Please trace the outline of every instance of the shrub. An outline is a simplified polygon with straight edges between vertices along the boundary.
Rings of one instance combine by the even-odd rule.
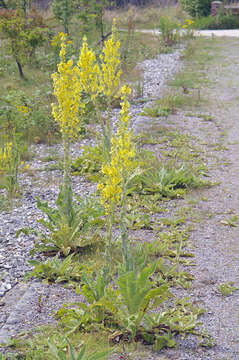
[[[234,29],[239,28],[239,20],[238,16],[230,14],[224,14],[226,15],[214,16],[215,17],[210,16],[201,18],[195,20],[195,27],[199,29]]]
[[[9,90],[7,94],[0,97],[0,120],[2,133],[7,135],[8,131],[12,134],[15,132],[21,140],[29,142],[43,142],[50,139],[51,134],[57,134],[57,130],[56,125],[51,116],[48,109],[45,104],[47,94],[43,91],[37,90],[30,95],[27,95],[23,90]]]

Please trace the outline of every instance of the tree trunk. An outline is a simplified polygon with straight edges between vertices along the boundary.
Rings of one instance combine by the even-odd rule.
[[[16,61],[18,67],[19,73],[19,74],[22,80],[23,78],[24,80],[24,76],[21,64],[17,59]]]
[[[69,37],[69,24],[67,19],[65,19],[64,24],[64,29],[65,35],[66,33]]]
[[[101,36],[102,46],[104,46],[104,39],[105,41],[104,33],[103,18],[103,10],[101,10],[99,17],[100,15],[100,28]]]

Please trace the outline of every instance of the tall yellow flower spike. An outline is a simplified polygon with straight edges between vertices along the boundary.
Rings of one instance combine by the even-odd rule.
[[[110,99],[117,94],[120,82],[120,77],[122,72],[120,69],[120,55],[119,50],[120,46],[120,42],[116,40],[116,20],[114,19],[112,30],[112,34],[109,40],[105,41],[101,56],[100,57],[101,62],[100,66],[97,64],[96,59],[95,52],[89,49],[88,46],[86,37],[83,38],[83,43],[79,57],[77,65],[78,67],[77,71],[82,86],[85,91],[90,94],[93,101],[99,93],[103,93],[106,97]]]
[[[11,166],[11,161],[13,154],[13,144],[14,143],[10,142],[6,144],[4,148],[0,148],[0,174],[1,172],[5,173]]]
[[[83,39],[83,43],[77,64],[78,66],[76,69],[76,71],[79,76],[79,80],[83,89],[85,92],[90,94],[92,99],[94,100],[94,99],[100,91],[99,77],[100,71],[99,66],[96,61],[96,57],[94,52],[88,48],[87,39],[85,36]]]
[[[61,133],[65,135],[74,137],[79,130],[80,121],[79,110],[79,105],[81,97],[82,88],[73,65],[73,61],[71,60],[66,61],[66,35],[63,32],[60,37],[61,37],[60,63],[58,65],[58,73],[52,74],[54,92],[53,93],[56,97],[58,101],[58,105],[54,104],[52,106],[52,112],[53,116],[58,124],[59,124]],[[81,113],[85,108],[81,106]]]
[[[120,77],[122,73],[120,69],[120,54],[119,50],[120,46],[120,42],[116,40],[116,19],[114,19],[112,27],[112,34],[109,40],[105,41],[103,50],[100,56],[101,62],[101,71],[100,84],[103,92],[108,98],[115,96],[118,90],[120,82]]]
[[[109,164],[104,164],[102,167],[102,172],[104,175],[105,184],[98,184],[98,189],[101,194],[101,201],[106,210],[106,214],[108,214],[110,209],[115,205],[120,204],[123,187],[123,182],[127,179],[130,174],[136,167],[135,156],[135,148],[132,142],[132,134],[128,127],[129,127],[129,116],[128,112],[129,106],[127,99],[132,90],[128,86],[123,86],[121,90],[122,98],[119,127],[116,135],[111,138],[111,159]]]

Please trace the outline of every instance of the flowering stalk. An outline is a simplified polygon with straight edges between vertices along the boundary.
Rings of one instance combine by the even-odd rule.
[[[108,142],[107,146],[110,153],[111,135],[111,122],[112,102],[115,96],[117,96],[122,72],[120,69],[120,52],[119,54],[120,42],[116,38],[116,20],[114,18],[112,28],[112,34],[109,40],[105,41],[101,56],[100,57],[101,63],[100,82],[102,93],[106,96],[107,102],[106,134],[108,138]]]
[[[117,132],[118,142],[119,143],[118,150],[120,153],[121,160],[123,164],[122,168],[121,181],[121,186],[122,190],[121,195],[120,225],[121,239],[121,246],[122,254],[125,266],[127,271],[131,270],[130,269],[130,245],[128,237],[128,231],[125,219],[127,210],[126,211],[127,203],[127,184],[129,177],[136,166],[135,157],[135,148],[132,142],[132,134],[129,128],[129,116],[128,112],[129,106],[127,99],[131,92],[131,90],[125,86],[121,90],[122,98],[120,117],[120,125]]]
[[[54,93],[58,101],[58,104],[52,104],[52,114],[56,121],[59,125],[62,136],[64,156],[64,161],[63,166],[64,170],[62,190],[64,214],[68,223],[70,222],[71,215],[72,193],[70,175],[71,160],[70,153],[70,139],[76,136],[80,128],[79,105],[83,114],[84,111],[84,104],[80,104],[82,88],[79,82],[77,74],[72,60],[66,61],[66,35],[61,32],[61,44],[60,57],[61,61],[58,65],[58,73],[52,74]]]
[[[51,41],[51,45],[53,49],[54,63],[54,69],[57,69],[57,64],[58,64],[60,60],[59,57],[59,53],[61,49],[61,46],[62,40],[61,40],[64,35],[64,33],[63,32],[59,32],[53,37]]]
[[[126,86],[122,86],[121,92],[122,98],[120,116],[120,120],[116,135],[112,136],[111,143],[111,158],[110,162],[106,163],[102,166],[102,172],[104,175],[104,183],[98,184],[98,189],[101,194],[101,201],[105,208],[107,217],[107,244],[108,248],[111,248],[112,238],[112,226],[115,212],[118,204],[120,207],[120,220],[121,242],[122,255],[127,269],[129,269],[129,254],[130,256],[127,226],[125,221],[127,200],[127,181],[136,165],[135,158],[135,148],[132,142],[132,134],[129,128],[129,116],[128,112],[129,106],[127,99],[131,92],[131,89]]]
[[[100,67],[96,60],[95,52],[88,48],[87,38],[85,36],[83,39],[83,44],[80,52],[79,59],[77,63],[76,72],[77,72],[82,89],[86,94],[89,94],[94,105],[95,110],[97,117],[100,121],[103,137],[104,149],[108,147],[108,143],[109,143],[107,135],[103,118],[101,115],[101,112],[98,99],[101,94],[103,89],[100,83],[101,71]],[[104,155],[108,156],[109,152],[109,148]]]
[[[109,40],[105,41],[101,56],[100,57],[100,64],[97,63],[95,53],[88,48],[87,40],[85,36],[77,65],[77,71],[82,88],[85,93],[89,94],[94,105],[97,116],[100,120],[106,157],[110,156],[111,138],[111,121],[112,101],[118,94],[121,73],[120,66],[120,54],[119,52],[120,42],[116,40],[116,21],[114,20],[112,28],[112,34]],[[101,115],[101,112],[99,100],[100,95],[106,99],[107,111],[107,116],[105,120]]]

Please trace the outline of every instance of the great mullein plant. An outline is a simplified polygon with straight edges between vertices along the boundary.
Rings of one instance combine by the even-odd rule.
[[[110,161],[106,161],[103,165],[101,170],[104,176],[104,182],[97,185],[101,195],[101,202],[105,209],[107,220],[107,256],[110,262],[110,253],[112,245],[112,231],[115,213],[119,205],[120,217],[121,247],[123,260],[127,271],[129,270],[130,264],[130,251],[126,221],[127,191],[127,183],[136,169],[135,152],[135,146],[132,140],[132,133],[129,129],[129,104],[127,99],[131,92],[130,88],[124,85],[121,89],[121,107],[119,123],[117,133],[111,137]]]
[[[115,26],[114,24],[112,36],[105,44],[100,57],[101,61],[98,63],[94,52],[88,48],[86,38],[84,39],[77,64],[74,65],[72,59],[67,60],[67,47],[68,43],[66,34],[60,33],[61,45],[61,49],[59,54],[60,62],[58,65],[58,71],[52,75],[54,94],[57,100],[57,104],[52,104],[52,114],[59,126],[62,137],[64,156],[63,168],[64,170],[63,180],[56,203],[58,209],[50,209],[47,203],[43,203],[38,199],[37,205],[48,216],[48,222],[41,218],[40,222],[50,231],[49,239],[42,235],[40,240],[45,250],[57,250],[67,255],[72,251],[76,251],[79,247],[89,245],[90,241],[90,230],[91,236],[94,227],[102,213],[93,203],[88,210],[87,218],[83,216],[84,220],[82,224],[82,208],[73,203],[71,180],[70,173],[71,167],[70,144],[71,140],[76,137],[80,129],[80,123],[85,114],[84,94],[89,94],[93,102],[97,108],[99,96],[104,96],[107,100],[107,104],[111,104],[112,100],[118,91],[120,74],[119,67],[119,52],[118,54],[119,43],[115,39]],[[102,121],[103,145],[109,161],[111,141],[110,114],[106,122]],[[99,238],[98,236],[92,236],[92,242]]]
[[[72,139],[76,138],[80,129],[81,120],[84,115],[84,103],[81,99],[82,89],[78,74],[72,60],[66,60],[67,44],[66,35],[62,33],[61,38],[60,62],[58,65],[58,72],[52,75],[53,82],[54,94],[57,99],[57,104],[52,104],[52,114],[59,126],[62,138],[64,155],[63,168],[63,180],[56,203],[57,208],[50,208],[47,203],[37,200],[37,207],[47,215],[48,221],[41,219],[39,221],[49,232],[48,237],[43,233],[39,233],[39,244],[36,244],[36,249],[46,251],[58,251],[62,253],[66,256],[71,252],[76,251],[81,247],[88,246],[99,239],[98,235],[94,232],[96,220],[103,212],[89,199],[90,203],[79,198],[79,205],[73,202],[72,186],[70,173],[71,168],[70,144]]]
[[[79,103],[80,104],[82,88],[71,59],[66,62],[66,35],[62,33],[61,36],[61,42],[60,59],[61,61],[58,65],[58,73],[52,74],[54,92],[53,92],[57,99],[58,104],[52,104],[52,114],[59,126],[62,138],[64,154],[63,171],[64,171],[63,180],[61,191],[62,202],[65,221],[70,225],[72,213],[72,193],[70,175],[71,162],[70,151],[70,140],[75,137],[80,129]],[[81,116],[84,111],[84,102],[81,105]]]

